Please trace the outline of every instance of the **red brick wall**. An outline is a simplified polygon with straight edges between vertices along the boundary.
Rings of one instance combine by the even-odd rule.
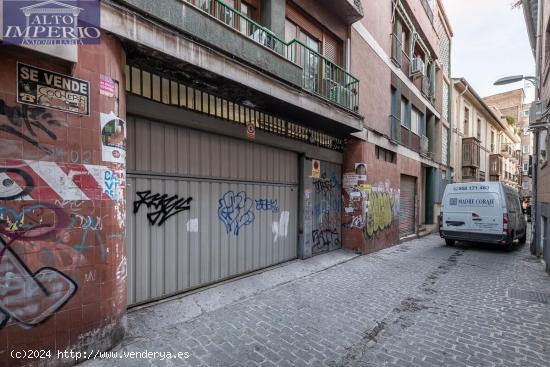
[[[0,174],[0,282],[4,288],[0,293],[0,366],[32,365],[32,360],[15,360],[10,357],[11,352],[26,349],[41,349],[50,351],[104,349],[112,347],[124,335],[126,304],[125,204],[125,164],[104,162],[101,147],[100,113],[115,111],[115,98],[99,94],[100,73],[120,82],[120,118],[125,119],[124,70],[125,54],[117,40],[104,36],[100,45],[87,45],[79,50],[79,61],[73,69],[70,64],[20,47],[0,45]],[[16,103],[16,65],[17,61],[90,82],[90,116],[83,116],[50,109]],[[71,364],[71,360],[50,359],[50,365]]]
[[[375,144],[354,139],[350,141],[346,147],[343,169],[344,173],[354,173],[355,163],[367,162],[367,182],[351,190],[344,188],[343,194],[344,200],[343,204],[344,208],[342,224],[342,242],[344,247],[364,254],[376,251],[390,246],[399,242],[399,196],[401,174],[404,174],[417,177],[417,197],[420,197],[421,177],[421,167],[419,162],[401,155],[397,155],[397,163],[391,163],[378,160],[375,154]],[[361,192],[361,199],[356,195],[354,201],[349,191]],[[357,218],[362,216],[362,220]]]

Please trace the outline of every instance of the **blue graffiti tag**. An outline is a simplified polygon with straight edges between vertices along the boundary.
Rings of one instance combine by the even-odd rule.
[[[256,210],[262,211],[270,211],[274,212],[274,213],[279,211],[278,202],[277,200],[269,199],[257,199],[255,200],[256,204]]]
[[[220,220],[225,225],[227,233],[231,233],[237,236],[239,235],[240,228],[246,225],[253,223],[255,218],[252,208],[254,201],[246,196],[246,192],[242,191],[236,194],[232,191],[228,191],[219,199],[218,215]]]

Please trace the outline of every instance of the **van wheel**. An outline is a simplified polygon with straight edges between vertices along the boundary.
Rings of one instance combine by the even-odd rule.
[[[455,244],[455,240],[449,239],[445,239],[445,242],[447,246],[454,246]]]
[[[527,237],[527,231],[525,231],[522,237],[519,238],[519,244],[522,245],[526,243]]]

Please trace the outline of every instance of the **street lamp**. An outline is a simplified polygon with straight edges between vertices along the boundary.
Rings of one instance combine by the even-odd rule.
[[[513,75],[514,76],[509,76],[503,77],[499,79],[494,82],[494,85],[502,85],[514,83],[524,80],[531,82],[534,86],[538,88],[538,78],[533,76]]]
[[[537,172],[538,166],[538,154],[539,136],[537,132],[534,135],[533,163],[532,170],[532,197],[534,198],[534,202],[532,206],[532,228],[530,249],[533,254],[538,255],[538,252],[536,244],[537,232],[537,186],[538,176]],[[538,77],[532,76],[515,75],[500,78],[494,82],[494,85],[503,85],[518,82],[524,80],[528,81],[534,85],[536,92],[536,99],[539,100],[540,96],[540,83]],[[536,117],[535,124],[540,122],[540,117]],[[537,73],[538,75],[538,68]]]

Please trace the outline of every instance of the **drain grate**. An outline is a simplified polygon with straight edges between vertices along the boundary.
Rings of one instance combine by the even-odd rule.
[[[550,294],[540,292],[515,289],[508,289],[508,297],[521,300],[529,301],[546,304],[550,304]]]

